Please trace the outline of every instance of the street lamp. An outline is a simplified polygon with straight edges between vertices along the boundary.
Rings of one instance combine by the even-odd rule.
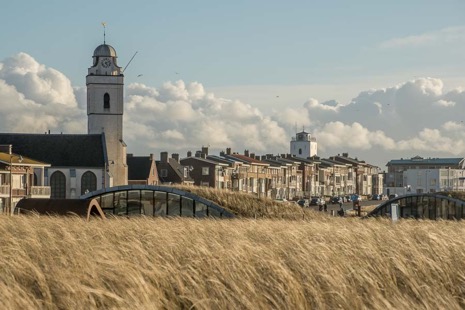
[[[429,192],[428,191],[428,170],[426,170],[425,173],[425,183],[426,181],[425,188],[425,193]]]
[[[9,193],[9,202],[7,210],[6,210],[8,215],[12,214],[11,213],[12,207],[13,189],[13,179],[12,175],[13,159],[14,154],[10,154],[9,163],[9,180],[10,184]],[[18,159],[19,164],[20,163],[23,161],[23,157],[20,155]]]

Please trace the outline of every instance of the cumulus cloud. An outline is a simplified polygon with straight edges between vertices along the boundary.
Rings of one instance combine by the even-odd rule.
[[[85,120],[85,111],[78,106],[74,91],[68,78],[60,72],[39,63],[29,55],[22,52],[16,55],[6,59],[0,64],[0,130],[4,131],[25,132],[44,132],[48,130],[81,133],[85,132],[81,123]]]
[[[124,137],[130,152],[138,154],[158,153],[164,151],[180,153],[182,158],[188,150],[195,151],[205,145],[210,145],[212,152],[218,152],[229,147],[238,152],[248,149],[258,154],[270,153],[279,154],[288,152],[290,140],[301,127],[318,139],[319,156],[330,156],[344,151],[375,165],[396,158],[420,155],[425,156],[458,156],[465,153],[465,127],[462,113],[465,103],[465,91],[460,88],[446,91],[442,80],[434,78],[420,78],[384,88],[363,90],[349,102],[340,103],[333,100],[321,102],[311,97],[298,108],[291,108],[285,104],[273,106],[273,112],[265,114],[250,103],[231,98],[218,98],[199,82],[169,81],[158,87],[137,83],[127,85],[125,91]],[[50,129],[54,132],[75,133],[86,133],[86,88],[81,86],[72,87],[68,78],[56,70],[39,63],[29,55],[21,53],[0,62],[0,130],[7,132],[44,132]]]

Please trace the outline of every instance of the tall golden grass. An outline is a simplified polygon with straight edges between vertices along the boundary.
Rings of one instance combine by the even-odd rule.
[[[208,188],[210,187],[186,186],[176,186],[176,188],[193,193],[197,195],[205,198],[221,206],[238,217],[245,218],[268,218],[291,219],[300,219],[313,218],[320,215],[305,208],[300,207],[299,205],[287,202],[277,202],[268,198],[261,198],[259,199],[253,194],[241,192],[234,192],[227,190]]]
[[[284,309],[461,309],[465,307],[465,223],[450,221],[421,221],[407,220],[396,223],[377,219],[366,220],[322,216],[304,220],[248,219],[216,220],[212,219],[142,218],[85,221],[79,218],[38,217],[32,216],[0,216],[0,309]]]

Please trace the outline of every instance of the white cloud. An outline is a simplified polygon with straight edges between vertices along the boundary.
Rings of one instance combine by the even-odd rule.
[[[429,32],[417,35],[412,35],[404,37],[398,38],[394,38],[383,42],[379,44],[379,47],[383,49],[387,49],[407,47],[421,47],[434,44],[455,43],[458,41],[465,41],[465,26],[461,26],[457,27],[450,27],[442,29],[437,31]]]
[[[452,101],[448,101],[444,100],[441,99],[434,103],[434,104],[439,106],[442,107],[451,107],[455,106],[456,103]]]
[[[5,131],[42,133],[50,130],[54,132],[62,132],[84,133],[86,126],[82,126],[82,122],[85,122],[85,111],[82,106],[78,106],[71,83],[66,76],[54,69],[38,63],[33,57],[24,53],[20,53],[12,57],[5,59],[0,66],[0,130]],[[80,93],[79,89],[75,90]]]

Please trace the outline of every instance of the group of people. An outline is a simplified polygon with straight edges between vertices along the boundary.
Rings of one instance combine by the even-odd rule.
[[[327,204],[325,200],[323,199],[322,199],[319,205],[319,211],[322,211],[327,212]],[[340,216],[344,216],[345,214],[345,212],[343,208],[343,203],[341,199],[339,202],[339,210],[337,211],[337,215]]]

